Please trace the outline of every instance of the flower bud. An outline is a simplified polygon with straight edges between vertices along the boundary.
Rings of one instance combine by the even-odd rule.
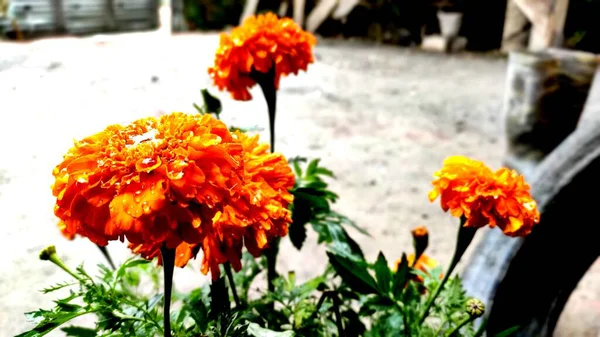
[[[417,260],[424,252],[428,246],[429,236],[428,229],[424,226],[418,226],[411,231],[413,238],[413,244],[415,251],[415,256]]]
[[[55,254],[56,254],[56,249],[54,245],[50,245],[40,252],[39,257],[42,260],[46,260],[44,261],[50,260],[51,256]]]
[[[472,317],[476,318],[481,316],[484,314],[485,310],[485,306],[480,300],[473,298],[472,298],[467,301],[466,306],[466,310],[468,314]]]

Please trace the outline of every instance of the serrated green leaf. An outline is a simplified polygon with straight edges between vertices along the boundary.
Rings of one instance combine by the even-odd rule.
[[[358,264],[347,258],[335,254],[331,252],[327,252],[330,263],[335,270],[345,283],[346,282],[351,289],[362,294],[372,294],[377,292],[378,290],[376,282],[365,267]]]
[[[359,313],[362,316],[369,316],[374,313],[379,312],[383,313],[395,307],[395,304],[387,297],[378,295],[373,297],[368,298],[361,306]]]
[[[259,324],[253,323],[249,323],[248,326],[247,331],[248,335],[255,337],[294,337],[295,335],[293,331],[287,331],[279,332],[263,328],[258,325]]]
[[[377,260],[375,264],[375,271],[377,282],[379,289],[382,294],[388,294],[390,290],[390,284],[392,277],[392,275],[390,270],[386,259],[382,252],[379,252]]]
[[[148,300],[147,307],[148,310],[150,310],[154,308],[162,299],[163,298],[163,294],[156,294]]]
[[[77,317],[87,314],[89,312],[81,310],[83,311],[67,312],[60,312],[54,313],[52,312],[47,316],[33,329],[23,333],[14,337],[40,337],[45,335],[49,333],[61,325]]]
[[[140,259],[130,259],[120,266],[117,272],[117,279],[120,279],[125,273],[128,268],[132,268],[140,265],[144,265],[147,264],[151,262],[150,260]]]
[[[79,283],[71,283],[66,282],[62,283],[59,283],[55,285],[45,288],[39,291],[45,294],[61,289],[78,284]]]
[[[407,254],[403,254],[400,262],[398,266],[397,270],[393,276],[392,282],[392,286],[391,290],[393,295],[396,300],[400,300],[402,293],[409,278],[410,269],[406,255]]]
[[[66,333],[66,336],[71,337],[94,337],[97,335],[95,329],[92,329],[83,327],[73,326],[68,326],[70,327],[65,327],[61,329],[62,331]]]

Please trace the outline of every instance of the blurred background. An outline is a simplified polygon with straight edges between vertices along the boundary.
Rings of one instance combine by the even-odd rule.
[[[160,24],[158,7],[163,6],[171,8],[172,18],[168,24],[177,32],[187,31],[220,30],[237,25],[241,19],[251,14],[269,11],[292,17],[310,31],[325,37],[359,38],[403,46],[422,45],[423,39],[440,33],[445,36],[461,36],[459,40],[448,43],[455,49],[478,51],[508,50],[526,45],[530,35],[538,34],[542,25],[551,30],[560,30],[562,43],[565,47],[594,52],[600,51],[600,26],[597,21],[600,5],[600,0],[574,0],[558,2],[539,0],[314,0],[165,0],[161,1],[151,0],[0,0],[0,30],[6,38],[16,39],[55,34],[83,34],[148,30],[156,27]],[[545,22],[550,13],[557,17],[550,22]]]
[[[52,299],[36,290],[65,279],[64,275],[36,257],[41,249],[53,243],[69,265],[84,263],[91,268],[104,260],[96,247],[83,239],[67,242],[57,231],[51,192],[52,170],[74,141],[113,124],[174,111],[194,111],[191,104],[200,102],[200,89],[208,88],[223,101],[223,119],[232,126],[258,128],[264,141],[268,139],[266,107],[258,88],[251,90],[255,100],[240,103],[213,88],[207,73],[218,44],[218,32],[229,30],[251,14],[271,11],[291,18],[318,37],[314,62],[305,73],[283,79],[278,95],[277,148],[287,156],[322,157],[322,163],[337,174],[331,185],[341,197],[335,208],[369,230],[371,238],[352,233],[372,261],[381,249],[389,259],[411,249],[410,228],[425,224],[432,234],[428,254],[447,266],[453,249],[456,222],[427,199],[432,175],[449,155],[467,155],[498,169],[507,154],[506,120],[502,113],[509,84],[507,52],[557,47],[595,54],[600,53],[600,0],[227,0],[0,0],[0,258],[0,337],[13,336],[29,327],[22,313],[50,305]],[[596,261],[571,296],[554,336],[600,337],[600,263]],[[284,239],[279,265],[282,271],[296,270],[300,279],[308,278],[325,263],[326,256],[313,234],[301,253]],[[185,290],[203,281],[196,260],[189,268],[176,270],[175,286]],[[580,121],[596,120],[600,114],[600,83],[594,81]],[[130,255],[127,249],[119,242],[108,245],[118,263]],[[459,269],[463,269],[474,249],[474,243]],[[488,230],[478,231],[478,241]]]

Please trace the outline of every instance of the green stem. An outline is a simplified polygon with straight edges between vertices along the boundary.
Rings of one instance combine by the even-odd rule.
[[[336,291],[325,291],[319,299],[316,308],[311,317],[313,317],[317,315],[325,300],[325,299],[330,298],[333,303],[332,309],[333,308],[336,319],[336,324],[338,332],[338,337],[345,337],[345,332],[339,307],[341,306],[339,298]]]
[[[229,283],[235,303],[238,308],[241,306],[241,302],[239,298],[234,280],[233,274],[231,268],[231,266],[229,262],[228,262],[224,264],[224,267]]]
[[[113,311],[112,314],[116,317],[127,320],[131,320],[138,321],[146,323],[147,322],[145,319],[137,317],[126,315],[116,311]]]
[[[334,312],[336,319],[336,324],[338,332],[338,336],[341,337],[345,337],[345,332],[340,311],[340,304],[341,306],[340,300],[336,292],[331,292],[329,296],[332,299]]]
[[[62,269],[80,282],[84,282],[84,279],[78,275],[68,268],[58,256],[56,253],[49,255],[49,261],[50,261]]]
[[[275,85],[276,66],[274,62],[267,73],[260,72],[253,69],[250,74],[250,77],[255,80],[262,90],[264,96],[267,104],[268,110],[269,122],[270,138],[271,152],[273,153],[275,150],[275,125],[276,105],[277,99],[276,95],[277,93]]]
[[[463,226],[466,220],[463,216],[459,229],[456,246],[452,260],[442,280],[432,295],[430,295],[426,303],[423,311],[419,320],[419,325],[422,325],[427,317],[434,302],[444,287],[446,283],[474,237],[477,228],[465,227]]]
[[[172,285],[174,268],[175,260],[175,249],[167,248],[165,244],[161,248],[161,252],[163,264],[164,280],[164,337],[171,337],[170,318],[170,310],[172,290]]]
[[[398,302],[391,298],[395,305],[402,315],[403,322],[404,328],[404,335],[409,337],[411,336],[410,327],[408,323],[407,311],[403,303],[402,302]]]
[[[446,323],[448,321],[442,321],[435,333],[434,336],[439,336],[442,330],[442,329]]]
[[[108,262],[110,266],[113,270],[117,270],[116,269],[115,265],[106,247],[104,246],[96,245],[99,249]]]
[[[476,319],[476,316],[469,315],[464,319],[457,325],[444,336],[449,337],[450,337],[455,335],[462,327]]]
[[[475,333],[473,337],[478,337],[483,336],[484,333],[487,325],[488,320],[486,317],[481,324],[478,329]]]

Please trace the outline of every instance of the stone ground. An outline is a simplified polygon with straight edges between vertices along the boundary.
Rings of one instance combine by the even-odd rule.
[[[391,261],[412,248],[409,229],[417,225],[427,225],[432,233],[429,253],[446,265],[453,249],[456,221],[426,200],[432,174],[447,155],[460,154],[483,160],[493,167],[500,165],[504,154],[503,120],[500,114],[504,87],[506,62],[504,58],[470,54],[450,55],[427,54],[416,50],[325,40],[315,49],[316,60],[307,73],[283,79],[279,93],[277,124],[277,148],[288,156],[322,157],[322,163],[336,172],[338,180],[332,181],[333,189],[342,196],[335,208],[369,230],[371,238],[356,234],[369,258],[373,259],[381,249]],[[74,140],[100,130],[110,123],[121,123],[174,110],[193,111],[191,102],[200,102],[199,89],[211,86],[206,72],[218,41],[216,34],[189,34],[169,38],[150,33],[111,36],[48,39],[27,43],[0,43],[0,101],[2,105],[0,129],[0,211],[2,215],[0,259],[0,337],[11,336],[29,327],[21,313],[51,304],[52,296],[44,296],[36,290],[66,278],[52,266],[37,259],[38,252],[49,244],[54,244],[70,266],[84,262],[91,268],[103,260],[96,248],[84,240],[66,241],[58,234],[52,210],[51,171]],[[556,336],[598,336],[600,332],[600,264],[596,262],[573,296],[556,332]],[[219,94],[224,103],[224,119],[233,125],[267,127],[266,107],[259,90],[254,89],[256,99],[250,102],[234,102],[224,93]],[[313,234],[301,255],[286,240],[280,260],[280,271],[297,270],[300,278],[307,278],[326,261],[324,251],[316,246]],[[176,271],[176,286],[188,289],[205,279],[192,268]],[[129,255],[127,250],[117,243],[108,246],[120,261]]]

